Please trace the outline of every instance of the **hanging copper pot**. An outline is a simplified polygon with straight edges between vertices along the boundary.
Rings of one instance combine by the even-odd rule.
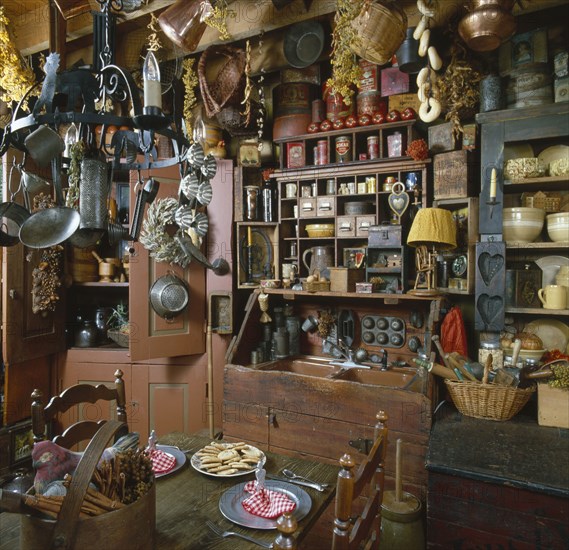
[[[490,4],[490,0],[472,0],[473,9],[461,19],[458,26],[458,30],[461,37],[470,49],[474,51],[485,52],[497,49],[501,43],[513,35],[517,27],[516,19],[508,10],[503,8],[502,6],[514,5],[512,0],[502,0],[502,2],[495,1]],[[473,7],[477,5],[480,7]]]

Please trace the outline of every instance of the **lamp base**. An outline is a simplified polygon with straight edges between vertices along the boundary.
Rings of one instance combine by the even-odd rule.
[[[412,289],[406,292],[409,294],[417,296],[426,297],[433,297],[441,295],[443,293],[438,289],[424,289],[418,288],[420,289]]]

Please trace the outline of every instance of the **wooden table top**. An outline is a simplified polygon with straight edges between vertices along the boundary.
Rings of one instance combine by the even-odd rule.
[[[211,520],[222,528],[244,533],[267,542],[273,542],[277,534],[277,530],[256,530],[238,526],[226,519],[219,510],[219,499],[224,491],[244,481],[255,479],[253,474],[231,478],[215,478],[198,473],[190,464],[190,457],[198,450],[212,441],[202,435],[170,434],[161,438],[159,443],[177,446],[186,452],[188,459],[185,465],[176,472],[157,479],[156,502],[156,548],[160,550],[205,550],[209,549],[224,550],[250,550],[256,546],[237,537],[219,538],[205,524],[206,520]],[[334,498],[338,466],[267,452],[266,471],[271,474],[279,474],[284,467],[322,483],[329,483],[331,487],[322,492],[303,487],[312,499],[312,506],[307,516],[298,522],[297,537],[300,541]],[[19,514],[0,513],[0,550],[13,550],[19,546]]]

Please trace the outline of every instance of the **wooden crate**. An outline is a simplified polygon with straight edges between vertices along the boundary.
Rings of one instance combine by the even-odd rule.
[[[356,283],[364,281],[365,277],[365,270],[361,269],[354,269],[343,267],[330,267],[330,290],[334,292],[354,292]]]
[[[454,136],[452,123],[449,122],[445,123],[433,125],[428,128],[428,144],[431,154],[437,154],[450,151],[453,151],[460,148],[461,144]]]
[[[554,388],[545,383],[540,383],[538,386],[538,424],[542,426],[546,426],[564,428],[569,428],[569,389]]]
[[[476,195],[475,188],[479,185],[480,163],[476,161],[477,157],[473,152],[465,150],[459,150],[435,155],[433,167],[434,169],[434,199],[461,198],[466,198]]]

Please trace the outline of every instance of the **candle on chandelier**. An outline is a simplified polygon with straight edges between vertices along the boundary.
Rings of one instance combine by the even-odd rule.
[[[252,229],[251,227],[247,227],[247,242],[248,246],[252,246],[253,242],[252,237]]]
[[[160,79],[160,71],[157,59],[152,51],[149,51],[146,56],[143,67],[144,95],[144,107],[152,107],[160,109],[162,108],[162,93]]]
[[[497,173],[495,168],[493,168],[491,173],[490,186],[489,197],[490,199],[494,199],[496,198],[497,186]]]

